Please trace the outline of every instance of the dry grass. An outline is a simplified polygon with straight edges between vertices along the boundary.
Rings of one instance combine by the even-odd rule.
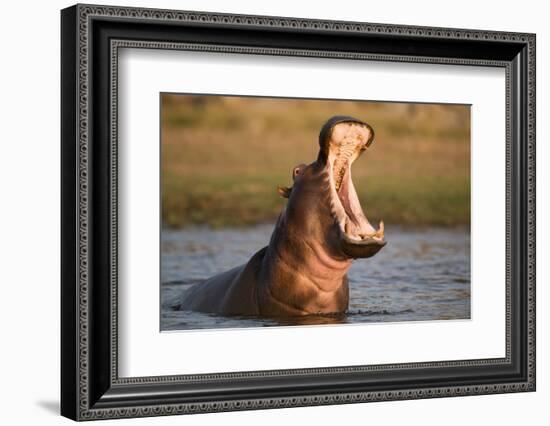
[[[369,219],[373,221],[381,218],[390,223],[425,225],[456,225],[469,223],[470,209],[470,109],[466,106],[364,102],[300,100],[231,97],[163,95],[162,110],[162,161],[163,221],[166,226],[179,227],[188,224],[209,224],[214,226],[243,225],[274,220],[285,201],[276,194],[276,185],[290,185],[292,166],[313,161],[318,153],[317,137],[321,126],[331,115],[351,115],[369,122],[376,132],[375,144],[353,165],[354,183]]]

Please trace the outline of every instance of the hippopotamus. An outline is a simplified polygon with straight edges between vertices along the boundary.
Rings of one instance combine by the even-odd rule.
[[[248,262],[194,285],[183,294],[180,309],[225,315],[276,317],[334,314],[342,314],[348,309],[349,293],[347,273],[354,259],[371,258],[386,245],[383,221],[376,230],[368,221],[361,207],[351,176],[351,164],[374,142],[374,132],[371,125],[350,116],[333,116],[322,126],[319,136],[319,152],[316,160],[308,165],[300,164],[292,170],[293,187],[279,187],[277,192],[288,200],[277,220],[268,245],[254,254]]]

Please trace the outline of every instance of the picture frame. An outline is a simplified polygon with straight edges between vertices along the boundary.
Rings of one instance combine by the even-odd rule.
[[[535,38],[534,34],[256,16],[89,5],[78,4],[61,11],[62,92],[61,145],[61,224],[61,414],[74,420],[85,420],[259,409],[531,391],[535,391]],[[119,378],[118,331],[118,215],[117,89],[121,76],[117,74],[117,51],[126,47],[139,49],[188,50],[265,55],[275,58],[289,55],[314,58],[498,67],[506,71],[506,213],[506,274],[506,336],[504,357],[370,365],[328,365],[321,368],[288,369]]]

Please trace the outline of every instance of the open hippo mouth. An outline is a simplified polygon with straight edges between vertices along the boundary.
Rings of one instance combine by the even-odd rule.
[[[324,127],[320,136],[321,148],[325,155],[330,178],[331,210],[339,227],[341,248],[346,255],[352,258],[365,258],[375,255],[386,243],[384,236],[384,225],[381,220],[378,230],[374,229],[366,217],[361,207],[353,182],[351,174],[351,167],[353,163],[371,144],[374,138],[374,133],[371,127],[365,123],[350,117],[333,117]]]

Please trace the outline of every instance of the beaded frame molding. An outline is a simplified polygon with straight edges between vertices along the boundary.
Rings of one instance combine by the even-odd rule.
[[[76,5],[62,11],[62,130],[62,171],[61,414],[75,420],[85,420],[241,410],[528,391],[535,391],[535,34],[317,20],[88,5]],[[505,68],[506,80],[506,306],[506,356],[502,358],[418,363],[352,366],[210,374],[122,378],[118,376],[117,269],[118,190],[117,179],[118,53],[120,48],[180,50],[373,61],[412,62]]]

